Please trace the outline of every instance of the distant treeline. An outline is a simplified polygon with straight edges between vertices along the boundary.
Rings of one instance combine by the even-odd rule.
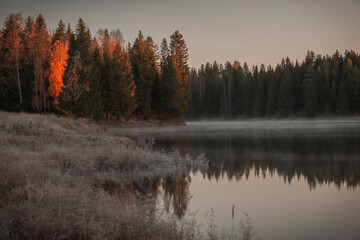
[[[170,37],[169,47],[166,38],[162,41],[160,50],[150,37],[144,38],[141,31],[132,45],[125,46],[120,30],[110,32],[106,29],[98,31],[97,38],[93,37],[82,19],[78,21],[75,29],[71,29],[70,25],[66,26],[61,20],[54,32],[48,32],[43,15],[39,15],[36,19],[29,17],[24,21],[20,14],[11,14],[6,20],[0,34],[0,110],[13,111],[21,111],[45,113],[50,112],[95,119],[123,118],[128,119],[133,116],[143,119],[155,118],[164,119],[183,119],[187,113],[188,99],[188,79],[189,73],[187,47],[182,35],[177,30]]]
[[[190,73],[190,85],[189,118],[236,117],[275,117],[304,116],[308,117],[360,114],[360,55],[352,51],[346,51],[343,56],[337,51],[331,56],[315,56],[314,52],[308,51],[305,60],[300,64],[297,60],[295,64],[287,58],[275,67],[253,66],[251,70],[245,62],[242,67],[236,60],[233,64],[227,62],[224,67],[217,63],[202,65],[199,70],[192,69]]]

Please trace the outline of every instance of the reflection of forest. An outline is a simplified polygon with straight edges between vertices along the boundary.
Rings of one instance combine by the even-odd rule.
[[[355,136],[338,136],[334,137],[320,136],[303,136],[299,135],[290,137],[278,137],[273,135],[263,136],[244,137],[230,134],[224,134],[215,136],[195,136],[173,138],[169,136],[160,138],[156,141],[156,145],[162,148],[170,148],[174,147],[179,150],[182,154],[189,153],[192,157],[204,152],[209,162],[209,167],[208,171],[202,173],[209,179],[217,179],[226,176],[230,179],[234,178],[238,180],[243,177],[247,178],[253,169],[256,175],[266,177],[267,173],[271,175],[277,174],[283,178],[285,182],[291,183],[295,179],[303,176],[311,188],[315,188],[317,184],[332,183],[339,187],[344,184],[348,187],[356,187],[360,182],[360,138]]]
[[[163,183],[162,185],[164,193],[163,197],[165,208],[166,211],[169,212],[171,204],[172,204],[172,208],[176,216],[180,217],[184,216],[185,213],[187,209],[190,198],[189,189],[189,184],[191,181],[190,177],[183,174],[175,181],[171,178],[167,178],[163,179]]]
[[[299,178],[304,178],[311,190],[319,184],[334,184],[339,187],[356,188],[360,183],[360,137],[352,136],[338,136],[334,137],[301,135],[289,137],[282,137],[271,135],[242,136],[231,134],[222,134],[215,136],[194,135],[186,137],[172,136],[163,136],[156,139],[154,147],[167,150],[176,149],[182,154],[189,154],[194,157],[204,152],[209,162],[208,171],[202,171],[203,176],[210,180],[217,180],[223,178],[233,179],[237,181],[248,177],[255,172],[255,176],[264,178],[275,175],[280,176],[288,184]],[[161,198],[166,212],[172,212],[181,219],[187,211],[190,198],[189,186],[191,182],[190,173],[184,173],[177,178],[171,177],[145,180],[139,183],[133,183],[129,189],[140,193],[139,196],[150,194]],[[155,211],[156,199],[152,199],[154,205],[153,214]]]
[[[140,197],[147,196],[147,194],[152,194],[154,197],[159,195],[163,197],[164,209],[167,213],[173,210],[173,212],[177,217],[182,218],[186,212],[188,205],[190,199],[189,186],[191,179],[189,175],[181,174],[176,180],[172,177],[161,178],[151,179],[146,179],[143,181],[138,183],[136,182],[132,183],[128,190],[134,191],[140,193],[138,196]],[[149,201],[153,201],[154,211],[155,209],[155,198],[145,198]]]

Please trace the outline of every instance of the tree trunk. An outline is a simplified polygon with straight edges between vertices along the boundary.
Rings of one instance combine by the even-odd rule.
[[[22,104],[22,95],[21,84],[19,70],[19,57],[17,53],[16,59],[16,63],[17,79],[18,83],[19,93],[20,104]]]

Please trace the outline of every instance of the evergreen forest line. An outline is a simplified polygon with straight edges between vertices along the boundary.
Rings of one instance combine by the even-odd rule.
[[[344,56],[337,51],[331,56],[315,55],[313,51],[308,51],[304,61],[300,64],[297,60],[294,64],[289,58],[284,59],[274,68],[269,65],[266,69],[263,64],[259,67],[254,65],[251,69],[245,62],[242,66],[236,61],[232,64],[228,61],[225,66],[217,64],[216,60],[213,64],[207,63],[197,70],[191,69],[189,78],[190,86],[189,118],[204,118],[223,117],[227,118],[246,117],[300,117],[329,116],[348,116],[360,113],[360,55],[352,51],[345,51]]]
[[[0,110],[63,114],[69,116],[90,118],[95,120],[108,119],[128,119],[133,117],[146,120],[155,118],[164,120],[175,119],[256,117],[283,117],[346,116],[360,114],[360,55],[352,51],[347,51],[342,55],[337,51],[332,55],[318,55],[308,50],[304,61],[294,63],[288,58],[282,60],[275,68],[265,65],[249,67],[245,62],[242,66],[237,60],[232,64],[228,61],[224,66],[216,62],[203,65],[198,69],[188,69],[188,50],[182,34],[176,31],[171,35],[169,45],[165,37],[160,46],[156,45],[151,37],[144,37],[141,32],[132,44],[124,45],[124,40],[119,30],[100,29],[94,38],[81,18],[74,29],[60,21],[55,31],[49,32],[42,14],[35,18],[29,17],[24,20],[20,14],[11,14],[6,20],[0,33]]]
[[[74,30],[60,21],[55,31],[51,34],[47,29],[44,17],[40,14],[36,19],[29,17],[24,21],[20,14],[11,14],[5,21],[0,34],[0,110],[64,114],[68,116],[92,118],[96,120],[107,119],[128,119],[132,117],[146,120],[152,118],[165,119],[184,119],[187,113],[189,68],[187,63],[188,57],[186,44],[181,33],[176,31],[171,35],[169,45],[165,37],[159,49],[151,37],[144,37],[140,31],[133,44],[128,44],[125,48],[123,38],[120,30],[114,30],[110,32],[106,29],[99,29],[97,37],[92,37],[89,29],[80,17]]]

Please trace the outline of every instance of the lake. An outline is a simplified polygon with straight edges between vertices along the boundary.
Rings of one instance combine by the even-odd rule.
[[[176,149],[182,155],[188,154],[194,157],[204,153],[210,164],[206,171],[196,171],[182,176],[175,182],[168,179],[162,179],[158,200],[158,207],[175,214],[180,218],[195,217],[203,230],[208,228],[209,217],[214,220],[215,230],[219,233],[223,230],[238,233],[241,229],[240,221],[246,222],[246,213],[251,219],[251,225],[258,238],[271,240],[294,239],[360,239],[360,120],[260,120],[256,121],[187,122],[186,126],[172,127],[136,128],[114,129],[116,134],[136,138],[150,137],[154,139],[154,148],[165,151]]]

